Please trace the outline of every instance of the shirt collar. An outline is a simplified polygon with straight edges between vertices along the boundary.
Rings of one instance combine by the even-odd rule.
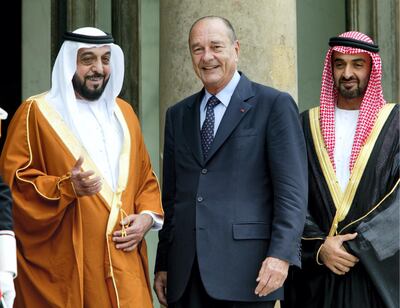
[[[228,106],[233,93],[237,86],[240,80],[240,74],[236,70],[232,78],[228,84],[219,92],[215,95],[221,102],[226,108]],[[201,107],[204,109],[206,108],[206,103],[208,99],[213,95],[206,90],[205,89],[205,94],[203,100],[204,104],[205,105]]]

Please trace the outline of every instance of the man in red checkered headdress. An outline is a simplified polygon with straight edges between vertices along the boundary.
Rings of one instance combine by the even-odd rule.
[[[293,270],[286,288],[284,307],[344,308],[349,307],[399,307],[399,209],[398,205],[399,167],[399,105],[386,103],[383,97],[381,60],[378,47],[366,34],[350,31],[330,39],[323,72],[320,105],[303,113],[302,118],[309,159],[309,194],[308,215],[302,239],[302,270]]]

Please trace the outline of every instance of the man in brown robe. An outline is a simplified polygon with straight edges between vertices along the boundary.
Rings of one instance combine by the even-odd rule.
[[[18,276],[15,283],[16,291],[15,307],[81,307],[90,308],[127,307],[138,308],[153,307],[149,282],[146,246],[143,238],[148,230],[161,228],[163,220],[159,189],[142,136],[138,120],[130,105],[117,97],[122,87],[124,67],[122,50],[114,44],[111,36],[98,29],[86,27],[67,32],[53,69],[51,91],[28,98],[20,107],[12,120],[0,162],[0,170],[11,189],[14,201],[13,207],[14,227],[17,240]]]

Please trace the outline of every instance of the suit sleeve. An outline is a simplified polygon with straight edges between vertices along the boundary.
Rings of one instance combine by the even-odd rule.
[[[3,230],[9,230],[11,231],[13,226],[12,215],[12,202],[11,193],[9,187],[3,181],[1,177],[0,179],[0,231]]]
[[[0,272],[9,272],[14,278],[17,274],[16,249],[16,243],[14,234],[12,230],[13,229],[12,210],[12,202],[11,193],[9,187],[3,181],[0,176]]]
[[[155,272],[167,270],[167,263],[169,246],[172,240],[173,232],[174,201],[176,188],[175,187],[175,168],[174,145],[174,138],[172,118],[171,113],[171,109],[168,109],[166,115],[163,158],[163,179],[162,200],[165,218],[163,228],[159,232],[159,241],[157,251],[155,268]]]
[[[267,150],[269,169],[271,174],[274,196],[274,215],[272,223],[272,229],[270,246],[267,255],[285,260],[294,265],[301,267],[300,250],[300,244],[302,232],[304,227],[307,204],[308,188],[307,159],[306,148],[303,134],[299,119],[298,109],[294,101],[291,96],[285,93],[281,93],[274,101],[268,122],[266,135],[267,137]]]
[[[17,274],[16,249],[16,243],[14,234],[12,230],[13,229],[12,210],[12,202],[11,193],[9,187],[3,181],[0,176],[0,272],[9,272],[14,278]]]

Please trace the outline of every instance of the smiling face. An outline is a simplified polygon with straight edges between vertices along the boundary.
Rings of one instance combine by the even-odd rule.
[[[89,100],[91,101],[96,100],[102,95],[110,76],[110,62],[111,52],[109,46],[101,46],[103,47],[84,48],[78,49],[77,62],[77,67],[76,72],[72,80],[75,92],[77,98]]]
[[[338,106],[343,109],[358,109],[360,106],[368,85],[371,69],[371,58],[367,53],[351,54],[345,54],[335,51],[332,56],[332,63],[334,82],[339,94],[338,101]]]
[[[197,22],[193,27],[190,33],[189,40],[189,44],[193,67],[197,76],[200,78],[206,90],[212,94],[216,94],[226,86],[232,78],[237,69],[237,65],[239,52],[239,42],[233,39],[229,29],[222,20],[215,18],[206,18]]]

